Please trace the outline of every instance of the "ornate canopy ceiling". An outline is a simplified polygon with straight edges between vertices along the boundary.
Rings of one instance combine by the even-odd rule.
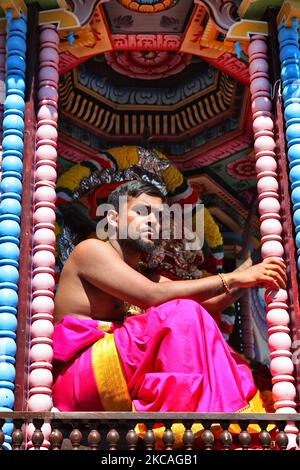
[[[188,65],[185,70],[171,76],[166,81],[163,75],[160,79],[152,80],[125,78],[108,64],[105,56],[99,56],[63,75],[60,82],[60,96],[61,110],[64,117],[75,120],[104,139],[115,142],[127,140],[141,142],[146,131],[152,138],[152,142],[158,144],[174,158],[178,157],[182,162],[189,158],[189,152],[196,149],[225,133],[233,131],[243,126],[244,116],[240,116],[244,102],[248,100],[248,94],[243,87],[226,74],[199,60]]]

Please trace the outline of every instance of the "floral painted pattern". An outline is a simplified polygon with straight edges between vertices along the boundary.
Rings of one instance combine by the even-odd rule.
[[[244,157],[243,158],[236,160],[230,162],[227,167],[227,173],[234,178],[247,180],[253,178],[255,178],[256,174],[254,162]]]
[[[143,13],[150,13],[162,11],[169,9],[177,4],[178,0],[118,0],[119,3],[126,8],[132,11]]]

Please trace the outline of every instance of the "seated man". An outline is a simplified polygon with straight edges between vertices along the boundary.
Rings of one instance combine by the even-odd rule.
[[[232,303],[231,293],[236,289],[257,286],[271,287],[275,290],[286,287],[285,264],[277,259],[270,259],[242,271],[193,280],[171,281],[141,274],[136,269],[142,250],[151,250],[155,245],[153,238],[161,230],[158,214],[164,203],[164,197],[156,187],[142,182],[132,181],[120,186],[111,193],[108,202],[114,207],[106,213],[109,226],[116,229],[117,237],[106,242],[98,239],[87,239],[76,246],[63,268],[55,301],[54,364],[54,379],[53,392],[54,406],[61,411],[108,411],[239,412],[263,412],[264,408],[248,367],[238,359],[223,338],[214,320],[208,312]],[[125,303],[141,307],[146,312],[125,318]],[[131,238],[121,238],[119,230],[126,225],[131,228]],[[120,196],[127,196],[126,210],[120,210]],[[132,237],[132,226],[136,231]]]

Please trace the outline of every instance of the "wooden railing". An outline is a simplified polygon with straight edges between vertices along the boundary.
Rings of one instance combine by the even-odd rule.
[[[159,424],[163,427],[160,440],[160,449],[172,450],[176,447],[188,451],[200,449],[205,450],[230,450],[234,448],[240,448],[246,450],[253,447],[258,449],[269,450],[273,449],[286,450],[288,443],[288,436],[284,431],[286,424],[290,421],[294,421],[300,430],[300,415],[276,414],[198,413],[150,413],[110,412],[43,413],[21,412],[5,413],[0,411],[0,450],[4,441],[4,434],[1,429],[6,419],[13,419],[14,429],[12,436],[12,450],[26,449],[26,424],[33,423],[34,429],[31,440],[34,449],[39,450],[44,442],[44,436],[41,428],[46,421],[51,424],[51,435],[46,437],[50,443],[50,450],[136,450],[153,450],[158,448],[158,438],[154,427]],[[177,423],[183,424],[180,442],[175,444],[175,436],[171,426]],[[192,425],[200,422],[204,429],[196,439],[191,429]],[[239,424],[240,432],[232,434],[229,427],[233,424]],[[259,426],[256,433],[247,432],[251,423]],[[143,424],[143,433],[138,435],[136,425]],[[275,424],[271,432],[268,426]],[[299,446],[299,433],[296,440]],[[217,433],[215,423],[219,424]]]

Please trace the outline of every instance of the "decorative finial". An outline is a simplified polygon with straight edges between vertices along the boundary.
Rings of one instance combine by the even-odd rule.
[[[68,34],[67,38],[68,40],[69,46],[70,44],[71,48],[75,40],[74,32],[72,31],[71,30]]]
[[[9,8],[6,12],[6,18],[8,24],[12,19],[12,10],[10,9]]]
[[[240,47],[240,43],[237,41],[233,44],[235,44],[235,53],[238,59],[242,58],[241,57],[241,52],[242,52]]]
[[[299,26],[298,17],[293,17],[292,20],[292,28],[297,31]]]

